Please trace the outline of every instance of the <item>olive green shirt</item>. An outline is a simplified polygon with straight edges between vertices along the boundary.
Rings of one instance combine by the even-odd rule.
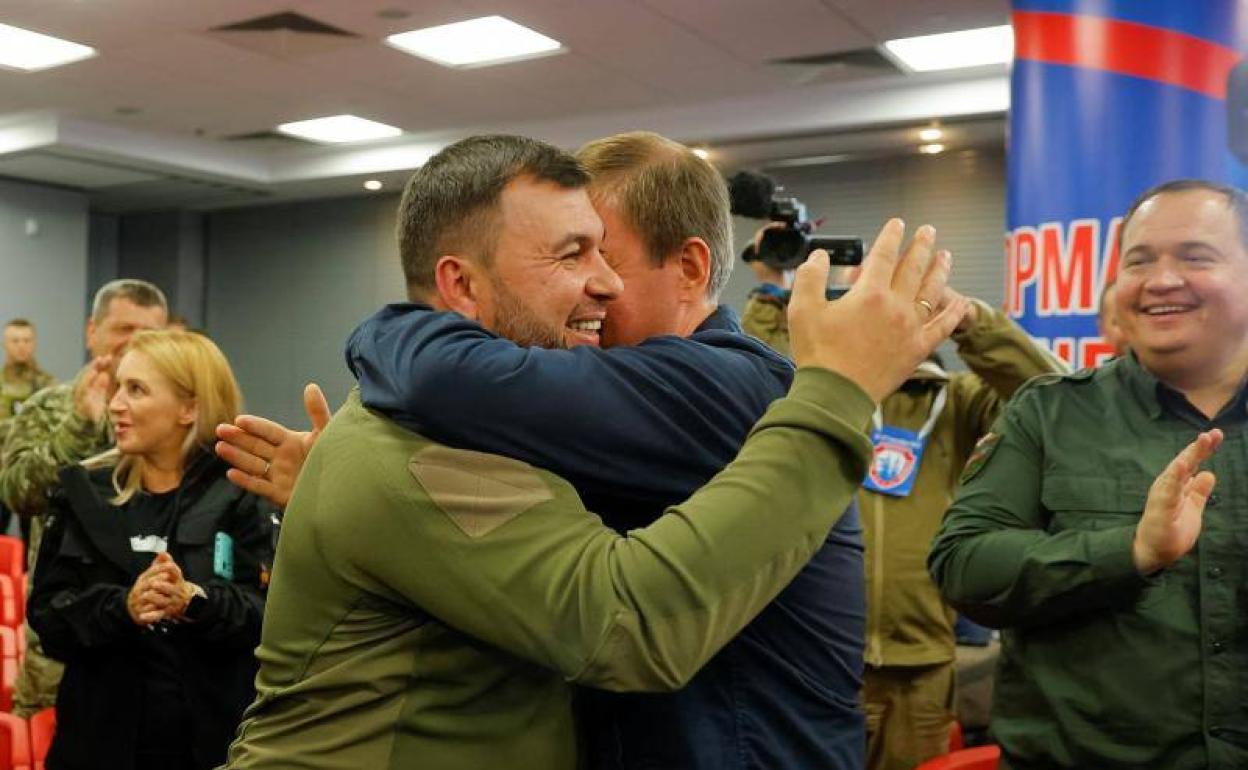
[[[510,458],[451,448],[429,441],[364,408],[355,392],[322,434],[303,469],[286,515],[264,618],[256,699],[229,754],[228,767],[359,770],[457,770],[495,767],[570,770],[578,766],[572,683],[622,691],[659,691],[679,688],[784,587],[822,543],[865,472],[871,446],[864,431],[874,404],[860,389],[832,371],[800,369],[788,396],[774,403],[753,430],[735,461],[690,498],[645,528],[620,536],[587,511],[567,481]]]
[[[1248,768],[1248,442],[1244,392],[1211,422],[1128,356],[1095,370],[1038,379],[1019,392],[970,459],[961,488],[934,543],[929,565],[947,600],[974,620],[1004,630],[994,701],[992,730],[1010,768],[1186,769]],[[1217,426],[1225,430],[1225,442],[1208,464],[1218,481],[1203,518],[1203,531],[1193,551],[1154,577],[1141,578],[1133,565],[1130,546],[1152,482],[1176,454],[1202,430]]]
[[[934,364],[924,364],[898,391],[886,397],[881,408],[883,424],[918,432],[930,416],[939,391],[946,391],[946,403],[935,422],[919,466],[912,493],[903,498],[861,489],[857,496],[864,534],[867,598],[867,617],[864,659],[871,666],[918,666],[952,662],[955,657],[954,616],[927,572],[926,559],[930,545],[951,500],[962,470],[978,439],[988,431],[1007,399],[1033,375],[1066,371],[1065,365],[1037,344],[1002,312],[976,299],[977,319],[969,328],[953,335],[960,359],[973,371],[950,374]],[[756,295],[746,304],[742,328],[787,355],[789,347],[788,330],[781,301]]]

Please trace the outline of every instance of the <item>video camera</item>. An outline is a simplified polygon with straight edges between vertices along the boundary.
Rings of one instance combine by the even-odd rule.
[[[804,204],[794,197],[775,197],[775,182],[765,175],[741,170],[728,179],[732,214],[750,218],[771,220],[784,226],[768,229],[764,232],[757,248],[747,247],[742,256],[747,261],[761,260],[777,270],[791,270],[803,263],[812,250],[821,249],[827,250],[832,265],[850,266],[861,264],[864,253],[862,238],[819,235],[815,232]]]

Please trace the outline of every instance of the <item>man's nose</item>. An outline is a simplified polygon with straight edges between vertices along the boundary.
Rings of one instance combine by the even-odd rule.
[[[603,257],[600,251],[596,251],[593,264],[594,269],[587,284],[587,293],[601,300],[608,301],[617,297],[623,291],[623,283],[621,278],[610,266]]]

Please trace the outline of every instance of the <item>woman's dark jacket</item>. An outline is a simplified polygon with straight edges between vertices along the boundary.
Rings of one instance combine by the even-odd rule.
[[[130,770],[135,755],[145,690],[146,661],[153,644],[168,644],[176,660],[191,717],[187,743],[195,767],[210,768],[222,763],[243,710],[253,700],[256,666],[253,651],[259,641],[264,604],[264,587],[273,557],[273,508],[231,484],[225,477],[226,465],[214,457],[201,454],[188,470],[178,490],[167,549],[188,581],[203,587],[208,599],[195,622],[167,623],[154,630],[135,625],[126,611],[126,597],[139,572],[134,569],[126,505],[114,506],[110,467],[89,471],[77,464],[62,470],[37,564],[27,615],[47,654],[66,663],[65,673],[58,692],[58,730],[46,764],[50,769],[103,768]],[[232,538],[233,576],[227,580],[214,572],[214,554],[219,532]]]

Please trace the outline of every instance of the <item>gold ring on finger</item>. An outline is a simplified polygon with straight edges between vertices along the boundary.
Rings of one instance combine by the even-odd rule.
[[[925,310],[928,318],[932,317],[934,314],[934,307],[931,303],[924,299],[918,299],[915,303]]]

